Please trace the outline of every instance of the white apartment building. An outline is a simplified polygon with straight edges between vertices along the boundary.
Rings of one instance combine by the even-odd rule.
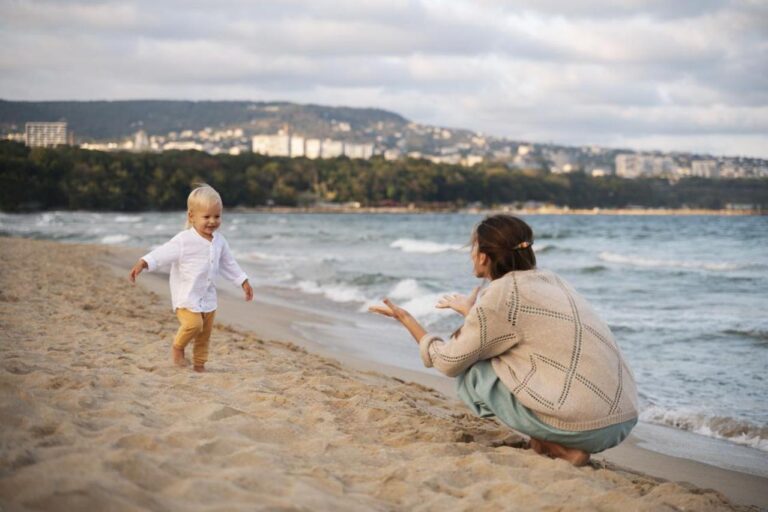
[[[305,141],[304,137],[296,136],[292,135],[290,139],[290,157],[303,157],[305,154]]]
[[[66,122],[30,122],[25,124],[25,142],[27,146],[34,147],[53,147],[59,145],[65,145],[71,143]]]
[[[322,158],[333,158],[338,157],[344,155],[344,144],[342,141],[338,141],[330,139],[324,139],[322,143],[321,152]]]
[[[344,146],[344,154],[350,158],[367,159],[371,158],[373,154],[373,150],[374,146],[370,143],[346,143]]]
[[[668,156],[661,156],[634,154],[620,154],[615,157],[616,175],[620,177],[632,179],[642,177],[658,177],[667,176],[675,173],[675,164],[673,159]]]
[[[305,139],[305,155],[307,158],[314,159],[320,158],[322,154],[322,142],[318,139]]]
[[[287,157],[291,156],[291,136],[287,134],[274,134],[270,135],[257,135],[252,138],[252,152],[272,156],[283,156]]]
[[[707,160],[695,160],[691,162],[691,175],[696,177],[711,178],[719,178],[719,167],[717,161],[709,159]]]

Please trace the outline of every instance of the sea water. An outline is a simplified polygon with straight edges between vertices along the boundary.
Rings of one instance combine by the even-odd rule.
[[[592,303],[613,331],[635,375],[641,400],[641,419],[768,451],[768,218],[755,216],[692,216],[530,215],[525,218],[534,229],[538,266],[558,272]],[[461,323],[456,314],[433,307],[442,294],[469,291],[481,282],[472,275],[468,244],[470,232],[482,215],[459,213],[411,214],[318,214],[226,213],[222,231],[255,285],[267,289],[289,289],[308,298],[308,303],[331,303],[353,323],[365,326],[366,308],[386,296],[413,313],[428,329],[448,334]],[[49,212],[36,214],[0,214],[0,234],[65,241],[124,245],[147,248],[163,243],[182,228],[184,213],[136,213]],[[409,368],[419,368],[418,357],[404,330],[387,331],[388,340],[375,344],[356,343],[357,355]]]

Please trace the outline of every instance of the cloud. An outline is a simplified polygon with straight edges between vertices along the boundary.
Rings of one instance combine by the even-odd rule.
[[[370,1],[292,0],[257,2],[241,0],[201,1],[29,1],[6,1],[0,4],[0,97],[8,99],[124,99],[134,98],[291,100],[296,102],[388,108],[419,122],[472,129],[514,138],[569,143],[659,143],[676,140],[690,150],[699,139],[703,147],[716,147],[714,136],[727,138],[730,152],[748,151],[768,158],[768,4],[757,0],[709,0],[670,2],[659,0],[589,1],[539,0],[385,0]]]

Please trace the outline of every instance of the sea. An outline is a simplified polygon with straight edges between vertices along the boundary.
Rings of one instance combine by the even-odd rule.
[[[636,377],[641,403],[641,422],[660,424],[768,452],[768,216],[546,215],[522,215],[535,231],[534,247],[539,267],[554,270],[586,297],[610,326]],[[407,214],[363,213],[298,213],[226,212],[221,230],[258,290],[294,293],[312,307],[333,309],[341,319],[333,336],[319,336],[341,351],[354,347],[356,357],[423,371],[415,346],[405,331],[366,311],[385,296],[407,309],[431,331],[448,334],[462,323],[457,314],[433,307],[442,295],[453,292],[466,293],[482,282],[473,276],[468,243],[473,226],[484,217],[475,213],[429,213]],[[0,235],[152,249],[183,229],[184,212],[103,213],[85,212],[47,212],[30,214],[0,214]]]

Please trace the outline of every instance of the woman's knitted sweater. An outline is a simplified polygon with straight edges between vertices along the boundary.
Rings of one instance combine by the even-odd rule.
[[[432,334],[425,335],[419,342],[422,360],[427,367],[434,367],[449,376],[456,376],[480,360],[490,359],[498,377],[523,405],[532,410],[541,421],[561,430],[578,431],[596,429],[630,420],[638,416],[635,380],[609,328],[598,316],[585,299],[553,272],[541,270],[512,271],[491,283],[468,314],[460,331],[447,342]]]

